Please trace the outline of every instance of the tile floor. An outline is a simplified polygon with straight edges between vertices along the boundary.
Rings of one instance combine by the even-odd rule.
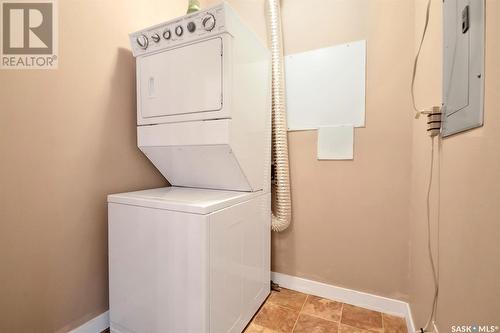
[[[310,295],[282,288],[280,292],[273,291],[243,333],[371,333],[407,333],[406,323],[404,318],[394,316]],[[107,330],[101,333],[110,332]]]
[[[407,333],[406,323],[404,318],[394,316],[310,295],[282,288],[280,292],[273,291],[244,332],[249,333],[365,333]]]

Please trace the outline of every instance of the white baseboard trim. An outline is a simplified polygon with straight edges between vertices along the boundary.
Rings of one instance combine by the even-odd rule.
[[[271,277],[274,282],[285,288],[325,298],[336,300],[341,302],[358,306],[368,309],[404,317],[406,320],[408,332],[413,333],[415,330],[409,304],[402,301],[388,298],[367,293],[331,285],[302,278],[292,276],[280,273],[272,272]]]
[[[70,331],[69,333],[99,333],[103,331],[109,327],[109,311],[107,311],[94,318],[75,329]]]
[[[274,282],[285,288],[294,290],[358,306],[377,311],[404,317],[406,320],[408,332],[411,333],[415,332],[413,320],[409,304],[402,301],[358,291],[314,281],[280,273],[272,272],[271,277]],[[68,333],[100,333],[109,327],[109,310],[103,313],[77,328]]]

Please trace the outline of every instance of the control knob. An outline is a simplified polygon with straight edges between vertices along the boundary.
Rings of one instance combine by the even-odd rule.
[[[163,34],[164,39],[169,40],[171,37],[171,31],[167,29],[167,30],[164,31]]]
[[[156,33],[152,35],[151,38],[155,43],[158,43],[160,40],[160,36]]]
[[[145,35],[141,35],[136,38],[136,41],[138,45],[141,49],[147,49],[149,42],[148,43],[148,39]]]
[[[215,27],[216,21],[215,17],[211,14],[209,14],[203,18],[202,21],[203,28],[207,31],[210,31]]]

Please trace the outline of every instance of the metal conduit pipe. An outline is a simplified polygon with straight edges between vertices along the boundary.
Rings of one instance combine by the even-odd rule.
[[[272,216],[272,224],[271,226],[273,231],[283,231],[290,225],[291,219],[291,202],[289,172],[289,164],[287,134],[286,111],[284,82],[282,30],[280,8],[279,0],[267,0],[268,32],[271,50],[272,72],[272,151],[274,165],[275,193],[276,199]]]

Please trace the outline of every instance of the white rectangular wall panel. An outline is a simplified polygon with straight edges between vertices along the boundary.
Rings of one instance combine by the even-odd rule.
[[[320,127],[318,130],[317,157],[320,160],[353,160],[354,132],[353,126],[335,126],[333,127]]]
[[[365,123],[365,83],[366,61],[366,43],[364,40],[285,56],[285,69],[288,130],[301,130],[314,129],[324,126],[331,126],[352,124],[356,127],[363,127]]]
[[[446,136],[483,125],[484,89],[484,0],[445,0],[443,4],[443,43],[443,120],[442,135]]]

